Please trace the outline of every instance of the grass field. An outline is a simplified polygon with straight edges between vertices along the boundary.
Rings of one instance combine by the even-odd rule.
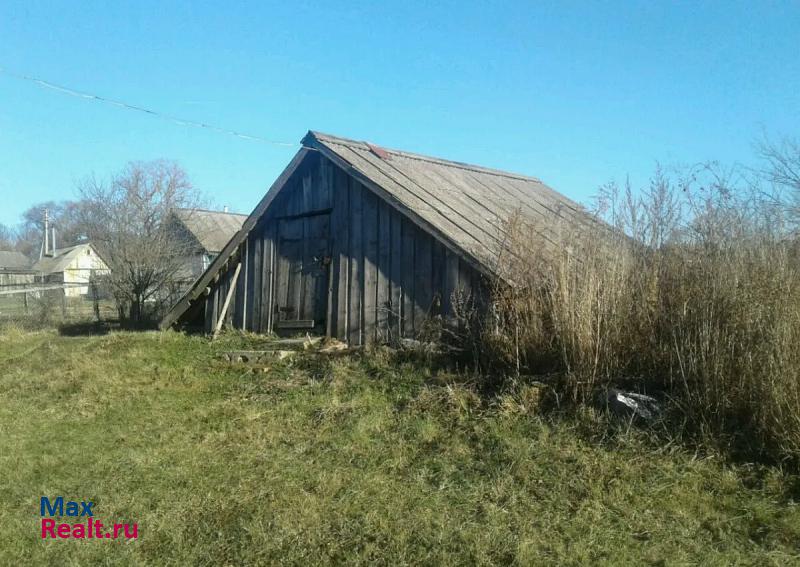
[[[105,336],[69,338],[50,332],[26,333],[10,330],[0,336],[0,562],[8,564],[308,564],[349,562],[377,564],[581,564],[585,563],[782,565],[800,562],[800,480],[772,468],[728,464],[716,457],[700,457],[680,447],[660,447],[637,430],[609,437],[598,434],[603,416],[547,418],[531,415],[522,397],[511,395],[482,400],[453,375],[394,359],[385,353],[326,361],[309,357],[279,362],[257,372],[224,364],[214,354],[244,339],[226,338],[215,344],[173,333],[110,334]],[[39,497],[62,495],[68,500],[92,500],[98,521],[138,523],[138,540],[40,540]]]

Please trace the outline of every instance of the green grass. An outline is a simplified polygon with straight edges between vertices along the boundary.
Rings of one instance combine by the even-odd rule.
[[[214,343],[173,333],[112,334],[100,337],[65,338],[49,332],[25,333],[11,330],[0,335],[0,559],[7,564],[248,564],[281,563],[484,564],[488,563],[553,564],[611,563],[783,565],[800,561],[800,510],[793,500],[800,491],[798,478],[771,468],[727,464],[715,457],[700,458],[678,447],[658,447],[637,431],[608,438],[593,434],[598,416],[555,420],[530,415],[514,395],[483,401],[453,377],[409,362],[394,362],[386,353],[327,361],[308,358],[276,363],[258,373],[219,362],[215,352],[238,343],[234,337]],[[95,501],[95,516],[105,522],[137,522],[138,541],[41,541],[38,501],[44,495]]]

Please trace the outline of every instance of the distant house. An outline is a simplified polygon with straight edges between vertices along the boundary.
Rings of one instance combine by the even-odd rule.
[[[0,269],[28,269],[32,266],[30,260],[22,253],[15,251],[4,251],[0,250]]]
[[[89,283],[93,276],[101,275],[109,271],[108,266],[90,243],[84,243],[66,248],[58,249],[43,257],[34,264],[32,269],[36,274],[38,280],[44,283],[57,283],[66,284],[64,291],[66,297],[75,297],[88,294],[90,290]]]
[[[20,286],[34,283],[35,279],[35,273],[31,268],[31,262],[26,256],[19,252],[13,251],[0,251],[0,291],[12,289],[15,286]]]
[[[225,211],[212,211],[200,209],[179,208],[173,210],[168,221],[168,225],[174,236],[186,243],[185,271],[181,275],[190,284],[206,270],[214,259],[224,248],[227,243],[241,228],[248,215],[232,213]]]

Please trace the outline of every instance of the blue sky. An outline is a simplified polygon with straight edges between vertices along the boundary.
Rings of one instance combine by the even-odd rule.
[[[575,200],[587,201],[602,183],[630,175],[634,183],[643,185],[657,160],[668,165],[715,159],[728,163],[752,161],[752,142],[764,131],[775,136],[800,134],[800,2],[733,2],[400,2],[396,3],[222,2],[4,2],[0,6],[0,68],[191,119],[274,139],[298,142],[309,128],[388,146],[537,176]],[[102,177],[122,168],[128,160],[176,159],[217,205],[248,213],[296,151],[189,127],[66,95],[0,74],[0,223],[13,224],[31,203],[73,197],[76,181],[92,173]]]

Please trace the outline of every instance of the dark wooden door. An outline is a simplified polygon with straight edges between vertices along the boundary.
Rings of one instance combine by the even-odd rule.
[[[285,330],[311,331],[320,334],[325,333],[328,302],[328,286],[330,255],[330,214],[320,214],[306,217],[278,220],[278,233],[276,287],[276,330]]]

